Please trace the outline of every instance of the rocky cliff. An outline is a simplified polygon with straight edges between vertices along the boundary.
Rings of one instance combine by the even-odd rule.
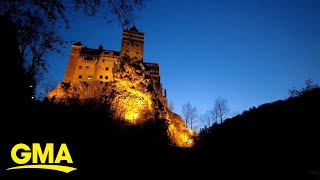
[[[181,117],[168,109],[167,100],[156,86],[152,77],[146,74],[144,65],[141,61],[137,63],[125,63],[120,66],[120,70],[114,74],[114,81],[106,83],[98,82],[87,83],[83,82],[73,82],[69,84],[60,83],[54,90],[47,95],[47,97],[51,102],[56,103],[69,104],[76,103],[83,105],[104,106],[108,108],[114,119],[123,120],[129,123],[127,125],[137,125],[141,124],[145,121],[149,121],[159,119],[166,119],[168,123],[167,134],[172,144],[182,147],[189,147],[193,145],[193,135],[192,131],[187,129]]]

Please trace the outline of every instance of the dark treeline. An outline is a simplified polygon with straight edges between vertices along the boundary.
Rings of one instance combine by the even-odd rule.
[[[66,143],[74,162],[71,166],[77,167],[79,169],[68,175],[75,176],[84,176],[97,177],[101,175],[117,175],[117,177],[125,177],[131,174],[134,176],[144,176],[143,171],[162,173],[166,168],[180,162],[178,152],[183,150],[170,145],[169,141],[166,135],[167,126],[166,121],[160,119],[140,125],[133,126],[122,121],[109,118],[108,110],[98,108],[75,105],[68,106],[51,104],[49,103],[35,102],[16,110],[20,114],[12,114],[5,124],[1,125],[1,132],[5,131],[10,133],[2,133],[1,142],[1,154],[5,154],[7,162],[2,159],[1,167],[1,171],[7,168],[4,164],[13,166],[14,164],[10,158],[10,153],[11,149],[15,144],[22,143],[30,145],[33,143],[42,143],[44,148],[45,143],[55,143],[59,149],[60,143]],[[29,174],[31,170],[17,170],[15,171],[7,171],[4,175]],[[46,176],[58,173],[44,170],[35,170],[30,174],[39,173]],[[63,175],[62,172],[57,174]]]
[[[215,124],[211,127],[203,129],[200,134],[196,148],[199,162],[211,162],[216,170],[223,172],[234,173],[261,178],[266,177],[276,178],[280,175],[286,178],[295,177],[311,178],[317,171],[320,166],[320,148],[318,144],[320,135],[320,116],[319,112],[320,102],[320,87],[315,87],[311,89],[306,89],[298,95],[287,99],[251,108],[240,115],[227,120],[221,124]]]
[[[56,172],[44,170],[26,170],[4,171],[9,166],[15,165],[10,158],[10,150],[16,143],[24,143],[30,145],[34,143],[54,143],[58,145],[66,142],[74,162],[74,166],[79,169],[70,174],[59,173],[60,175],[73,176],[88,176],[93,177],[115,175],[119,177],[149,177],[150,173],[154,176],[166,176],[187,177],[191,176],[202,177],[208,176],[212,178],[238,178],[242,177],[261,178],[284,178],[289,179],[293,177],[300,179],[316,177],[311,175],[320,167],[320,159],[318,141],[320,136],[319,125],[319,115],[318,110],[320,99],[320,88],[316,88],[300,96],[259,106],[224,122],[202,130],[193,149],[183,149],[171,145],[166,135],[166,120],[157,120],[141,125],[131,126],[122,121],[110,118],[107,110],[99,108],[74,105],[68,106],[51,104],[47,102],[34,102],[23,105],[10,107],[13,113],[1,123],[1,154],[7,156],[1,159],[1,174],[6,176],[25,175],[57,175]]]

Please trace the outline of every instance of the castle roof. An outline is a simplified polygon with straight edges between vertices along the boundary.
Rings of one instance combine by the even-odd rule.
[[[101,48],[102,49],[97,49],[84,47],[84,48],[81,49],[80,54],[87,55],[101,55],[102,53],[109,54],[111,52],[112,52],[114,56],[119,56],[120,54],[120,52],[119,51],[109,50],[104,50]]]
[[[82,48],[80,54],[85,54],[96,55],[100,55],[102,52],[102,50],[100,49],[86,48]]]
[[[135,25],[129,29],[129,31],[134,32],[140,33],[139,32],[139,31],[136,27]]]
[[[124,32],[127,32],[135,34],[139,34],[143,35],[144,33],[139,31],[136,27],[135,25],[129,29],[125,29]]]
[[[82,43],[79,41],[75,43],[72,45],[78,46],[82,46]]]

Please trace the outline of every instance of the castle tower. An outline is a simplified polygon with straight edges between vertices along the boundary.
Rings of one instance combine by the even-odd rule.
[[[71,50],[70,56],[66,71],[63,82],[68,83],[72,81],[73,81],[74,75],[75,73],[77,68],[78,60],[80,57],[80,52],[83,46],[82,46],[81,42],[76,42],[78,43],[73,44]]]
[[[128,30],[124,30],[123,32],[122,43],[120,53],[120,57],[127,56],[138,61],[142,61],[143,59],[144,38],[144,33],[138,31],[138,29],[134,26]]]

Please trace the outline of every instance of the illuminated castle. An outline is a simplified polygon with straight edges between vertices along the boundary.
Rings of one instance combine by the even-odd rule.
[[[120,51],[106,50],[100,45],[98,49],[88,48],[78,42],[72,45],[70,56],[63,82],[58,84],[56,88],[47,95],[48,100],[53,103],[70,105],[71,104],[86,105],[86,107],[96,106],[108,107],[107,111],[111,118],[117,120],[122,120],[130,125],[135,125],[149,121],[160,120],[166,120],[167,135],[172,144],[182,147],[191,147],[193,144],[193,133],[185,126],[184,122],[180,116],[174,113],[169,109],[166,94],[166,90],[162,88],[160,80],[159,67],[159,63],[148,63],[143,61],[144,47],[144,33],[140,32],[135,26],[131,28],[123,31],[122,43]]]
[[[100,45],[98,49],[88,48],[82,45],[80,41],[72,45],[70,56],[66,71],[63,82],[66,83],[70,83],[78,81],[87,82],[101,81],[102,82],[109,82],[114,80],[114,73],[118,71],[121,64],[129,60],[132,64],[132,62],[143,63],[146,76],[153,80],[153,83],[158,92],[162,94],[162,86],[160,82],[159,67],[159,63],[151,63],[143,62],[144,34],[138,30],[134,25],[132,28],[123,31],[122,43],[120,51],[106,50]]]

